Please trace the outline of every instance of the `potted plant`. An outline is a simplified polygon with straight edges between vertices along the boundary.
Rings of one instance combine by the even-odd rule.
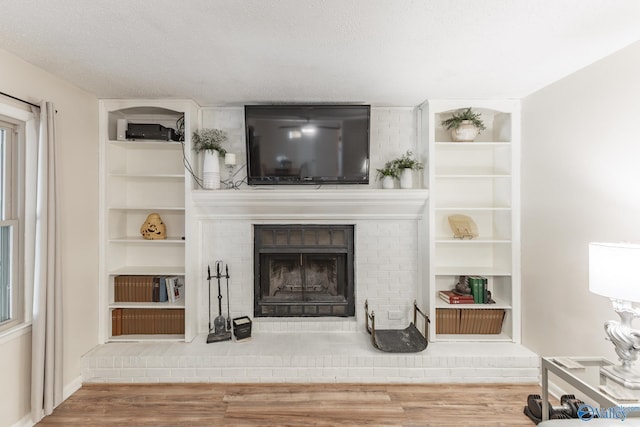
[[[441,124],[444,128],[450,131],[453,141],[460,142],[472,142],[481,131],[486,129],[480,113],[473,112],[471,107],[463,109],[453,114],[451,118],[442,121]]]
[[[204,152],[203,165],[203,175],[202,186],[206,189],[216,189],[220,188],[220,176],[219,155],[225,156],[226,150],[220,145],[227,140],[227,134],[223,130],[217,129],[211,129],[206,128],[197,130],[193,133],[192,140],[193,148],[197,153]]]
[[[423,169],[423,164],[413,157],[413,153],[410,151],[408,151],[400,157],[392,161],[393,164],[398,171],[400,179],[400,188],[406,189],[408,188],[412,188],[413,186],[412,178],[413,170],[418,170]]]
[[[376,178],[382,181],[382,185],[383,189],[392,189],[394,186],[394,180],[399,177],[399,172],[395,165],[393,161],[389,161],[385,163],[384,167],[376,170],[377,171]]]

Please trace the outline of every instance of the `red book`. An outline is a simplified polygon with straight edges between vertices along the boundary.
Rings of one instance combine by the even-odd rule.
[[[473,295],[460,295],[455,293],[451,291],[440,291],[439,294],[440,298],[444,301],[451,304],[469,304],[474,303]]]

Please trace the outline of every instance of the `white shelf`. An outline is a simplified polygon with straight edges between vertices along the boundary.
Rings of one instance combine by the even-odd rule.
[[[185,335],[181,334],[151,334],[147,335],[121,335],[113,337],[114,336],[109,337],[108,342],[129,342],[150,341],[148,342],[158,341],[167,342],[165,341],[174,342],[178,342],[185,341]]]
[[[430,191],[429,208],[429,258],[428,275],[429,315],[437,319],[435,309],[502,309],[507,311],[500,334],[436,334],[436,321],[429,326],[434,341],[520,341],[519,204],[519,102],[509,100],[437,100],[426,102],[423,107],[423,134],[429,147],[427,172]],[[486,276],[495,304],[449,304],[441,300],[437,294],[440,290],[453,288],[459,276]],[[472,142],[453,142],[449,133],[440,123],[457,111],[469,107],[480,114],[487,128]],[[470,216],[477,225],[479,236],[473,239],[454,239],[448,221],[448,215],[461,214]]]
[[[139,244],[160,245],[167,244],[171,245],[178,244],[184,244],[186,240],[181,237],[167,237],[166,239],[150,240],[145,239],[140,236],[129,236],[125,237],[113,238],[109,239],[109,243],[134,244]]]
[[[464,142],[442,141],[437,141],[434,143],[436,147],[437,146],[458,147],[466,149],[475,147],[480,148],[499,146],[499,147],[512,145],[510,144],[512,143],[507,141],[503,142],[493,142],[489,141],[485,142]]]
[[[440,299],[435,302],[436,308],[445,309],[503,309],[508,310],[512,309],[511,304],[500,300],[499,298],[492,298],[497,302],[493,304],[453,304],[447,303]]]
[[[139,179],[143,180],[148,179],[171,179],[184,180],[185,176],[184,174],[154,174],[150,173],[146,174],[134,174],[114,173],[109,174],[112,178],[135,179]]]
[[[185,274],[185,268],[181,266],[140,266],[135,265],[131,266],[120,267],[114,270],[110,270],[108,274],[112,276],[121,275],[167,275],[171,276],[175,275],[180,276]]]
[[[123,308],[148,309],[182,309],[186,306],[183,299],[175,302],[118,302],[110,304],[109,307],[110,309]]]
[[[511,270],[500,268],[494,268],[482,266],[474,266],[464,265],[466,266],[446,267],[434,267],[435,276],[456,276],[463,275],[467,276],[471,275],[488,276],[512,276]]]
[[[272,216],[280,219],[289,217],[300,220],[305,218],[320,219],[374,218],[394,219],[420,219],[426,209],[430,190],[424,189],[295,189],[282,190],[267,188],[241,190],[198,190],[191,194],[199,215],[238,218],[258,218],[263,219]]]
[[[153,206],[147,205],[141,206],[143,205],[135,206],[125,206],[120,205],[116,206],[112,206],[108,207],[109,210],[132,211],[141,211],[158,212],[163,211],[182,212],[186,209],[184,207],[172,206]]]
[[[443,238],[438,238],[434,239],[436,244],[455,244],[468,245],[489,243],[496,244],[510,244],[512,241],[508,239],[484,238],[480,237],[472,239],[459,239],[451,237]]]
[[[196,314],[189,309],[197,299],[196,294],[191,295],[190,276],[187,272],[186,245],[184,238],[187,234],[185,196],[191,185],[190,178],[185,172],[184,159],[191,159],[190,145],[191,133],[197,126],[197,105],[187,100],[101,100],[99,129],[101,162],[100,181],[101,262],[100,295],[101,302],[100,337],[102,341],[180,341],[189,340],[195,333]],[[112,310],[121,308],[158,310],[163,309],[185,310],[185,334],[173,335],[134,335],[112,336]],[[176,303],[114,302],[114,277],[119,275],[168,276],[182,276],[185,284],[185,299]],[[118,120],[123,119],[129,123],[152,124],[176,129],[177,121],[184,117],[185,141],[149,140],[116,140]],[[167,239],[157,240],[146,240],[141,237],[140,228],[150,213],[159,213],[166,227]]]
[[[502,332],[501,334],[436,334],[437,341],[449,342],[470,341],[491,341],[512,342],[513,340],[511,336]]]
[[[455,170],[439,171],[435,175],[435,179],[456,179],[460,178],[471,179],[510,179],[511,175],[507,173],[499,173],[493,170],[488,168],[484,169],[479,168],[476,170]]]
[[[513,209],[509,206],[491,205],[486,206],[470,205],[456,204],[458,205],[448,205],[435,207],[434,210],[439,211],[493,211],[510,211]]]
[[[143,149],[150,149],[155,150],[160,148],[175,149],[179,149],[183,146],[182,142],[175,141],[157,140],[144,140],[127,140],[123,141],[119,140],[109,140],[108,143],[112,145],[119,146],[126,148]]]

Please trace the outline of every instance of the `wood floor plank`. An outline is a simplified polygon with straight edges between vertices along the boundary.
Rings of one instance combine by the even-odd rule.
[[[244,392],[230,393],[226,394],[223,399],[224,402],[266,402],[270,401],[285,402],[324,401],[335,401],[339,402],[356,401],[370,402],[381,401],[390,401],[391,399],[387,393],[382,391],[323,391],[303,392],[293,393],[284,391],[282,392],[242,393]]]
[[[392,385],[375,384],[99,384],[85,385],[56,409],[53,414],[43,419],[39,426],[194,426],[278,427],[297,426],[422,426],[455,427],[488,426],[530,427],[534,425],[522,412],[528,394],[540,394],[539,385],[471,384]]]

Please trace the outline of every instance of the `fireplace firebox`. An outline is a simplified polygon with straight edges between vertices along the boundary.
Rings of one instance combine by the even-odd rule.
[[[353,225],[254,225],[254,317],[286,317],[355,316],[354,292],[354,229]]]

